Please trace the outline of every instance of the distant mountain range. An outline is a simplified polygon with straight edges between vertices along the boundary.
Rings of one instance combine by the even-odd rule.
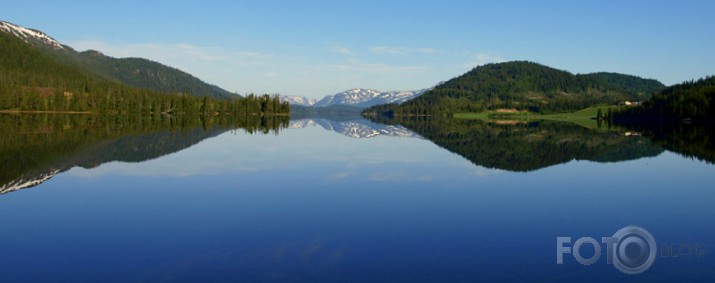
[[[304,106],[309,107],[315,105],[318,99],[314,99],[301,96],[279,95],[278,95],[281,100],[281,102],[285,102],[286,101],[293,106],[297,105],[298,106]]]
[[[319,107],[326,107],[339,105],[350,106],[360,108],[365,108],[376,105],[383,104],[400,104],[425,93],[430,89],[425,89],[413,91],[390,91],[384,92],[370,89],[356,88],[332,95],[329,95],[320,100],[297,96],[280,96],[283,101],[287,101],[292,105]]]
[[[210,96],[216,98],[225,98],[237,96],[217,86],[206,83],[195,77],[185,72],[150,60],[139,58],[114,58],[93,50],[82,52],[78,52],[66,45],[62,44],[44,32],[20,26],[0,20],[0,31],[21,39],[26,43],[45,54],[55,58],[71,67],[104,79],[137,88],[146,89],[164,93],[183,93],[195,96]]]

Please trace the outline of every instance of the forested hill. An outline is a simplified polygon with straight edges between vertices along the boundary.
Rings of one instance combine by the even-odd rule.
[[[78,67],[66,64],[57,58],[32,47],[21,39],[9,34],[0,32],[0,109],[21,109],[40,102],[35,100],[44,97],[67,94],[67,104],[71,104],[74,99],[68,94],[81,93],[88,93],[93,89],[102,89],[110,92],[129,93],[154,94],[148,90],[137,90],[119,83],[102,80],[84,71]]]
[[[186,72],[149,60],[138,58],[113,58],[96,51],[77,52],[70,47],[62,44],[40,31],[25,28],[8,22],[0,21],[0,33],[14,36],[22,40],[30,46],[44,54],[57,58],[66,64],[71,65],[92,74],[133,87],[144,88],[163,93],[182,93],[198,97],[208,96],[215,98],[231,98],[238,96],[216,86],[206,83]]]
[[[604,85],[615,88],[617,90],[623,91],[627,94],[637,99],[642,99],[644,95],[648,96],[656,93],[664,89],[665,85],[654,79],[644,79],[636,76],[616,73],[603,72],[579,75],[576,76],[591,80],[597,81]]]
[[[476,112],[493,109],[505,108],[543,112],[565,112],[603,103],[610,104],[626,101],[639,101],[647,99],[653,93],[666,88],[663,84],[655,80],[614,73],[598,73],[582,75],[575,75],[565,71],[526,61],[513,61],[515,62],[498,63],[479,66],[464,74],[440,85],[423,95],[400,105],[383,105],[368,109],[365,111],[386,114],[418,115],[423,114],[444,114],[460,112]]]
[[[98,51],[91,50],[79,53],[70,53],[69,55],[87,69],[105,78],[118,81],[128,85],[140,88],[146,88],[161,92],[170,93],[184,93],[196,96],[210,96],[216,98],[229,98],[237,95],[233,94],[214,85],[208,84],[193,76],[180,70],[152,61],[141,58],[115,58],[107,56]]]
[[[618,123],[626,123],[640,121],[678,121],[687,119],[698,122],[706,122],[711,123],[715,122],[715,76],[711,76],[700,80],[681,83],[667,88],[655,95],[638,107],[630,108],[620,112],[615,113],[614,117]]]
[[[270,115],[289,112],[289,105],[266,95],[259,97],[251,96],[244,98],[236,97],[224,99],[215,99],[210,96],[198,97],[190,96],[184,93],[166,93],[144,88],[133,87],[116,81],[106,79],[81,67],[77,64],[71,64],[60,58],[33,46],[21,38],[11,34],[0,31],[0,110],[9,111],[75,111],[99,113],[176,114],[188,113],[204,115],[245,114],[256,115]]]

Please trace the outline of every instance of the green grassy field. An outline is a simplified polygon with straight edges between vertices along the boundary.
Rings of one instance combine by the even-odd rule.
[[[594,129],[598,129],[598,121],[595,119],[597,115],[598,109],[601,109],[603,115],[607,115],[609,109],[614,111],[620,108],[620,106],[595,106],[568,113],[549,114],[545,115],[531,112],[502,113],[494,111],[489,111],[477,113],[458,113],[453,115],[454,118],[461,119],[475,119],[489,121],[522,121],[545,120],[551,120],[556,121],[569,122],[589,128]]]

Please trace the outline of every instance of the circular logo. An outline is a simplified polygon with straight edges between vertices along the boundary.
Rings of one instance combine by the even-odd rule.
[[[657,248],[654,237],[646,230],[637,226],[626,226],[615,233],[613,237],[618,239],[617,243],[613,246],[613,264],[617,269],[626,274],[638,274],[644,272],[654,263],[657,253]]]

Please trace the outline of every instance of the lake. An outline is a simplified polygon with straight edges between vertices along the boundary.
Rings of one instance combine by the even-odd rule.
[[[357,117],[340,117],[243,121],[152,118],[35,115],[22,117],[3,115],[0,120],[3,163],[0,194],[0,282],[476,282],[480,281],[563,282],[712,282],[715,278],[715,170],[711,140],[698,135],[710,130],[683,130],[684,137],[638,131],[593,129],[553,122],[493,123],[449,119],[382,124]],[[645,235],[619,235],[615,261],[627,264],[621,252],[639,260],[647,269],[628,274],[608,260],[608,245],[602,241],[628,225],[639,226],[653,236],[655,248]],[[557,237],[571,237],[569,242],[558,244]],[[589,266],[579,263],[581,259],[592,260]]]

